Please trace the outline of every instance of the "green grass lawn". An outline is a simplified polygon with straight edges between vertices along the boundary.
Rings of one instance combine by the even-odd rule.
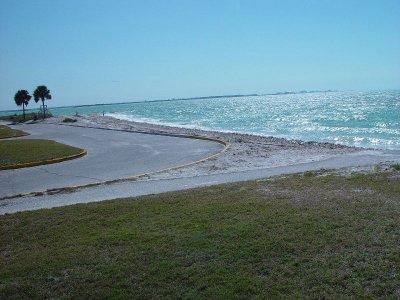
[[[7,126],[1,125],[0,126],[0,139],[11,138],[24,136],[29,135],[29,134],[23,131],[13,129]]]
[[[374,298],[398,299],[400,294],[400,172],[393,171],[389,173],[343,177],[331,175],[321,176],[311,173],[278,179],[247,182],[136,198],[77,205],[47,210],[19,213],[0,217],[0,298],[13,297],[17,299],[30,298],[171,298],[294,298],[327,299]]]
[[[66,156],[73,155],[81,153],[82,149],[73,147],[50,140],[28,139],[23,139],[21,140],[6,140],[0,141],[0,165],[1,167],[24,163],[41,161],[65,157]]]

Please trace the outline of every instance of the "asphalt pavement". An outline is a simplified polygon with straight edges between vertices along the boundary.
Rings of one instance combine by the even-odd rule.
[[[343,168],[359,166],[368,166],[387,161],[395,161],[400,162],[400,151],[365,151],[361,152],[335,156],[321,161],[269,168],[239,172],[205,175],[189,177],[151,180],[142,180],[130,182],[123,182],[107,185],[101,185],[91,188],[86,188],[80,189],[72,193],[64,193],[52,195],[34,196],[24,197],[0,201],[0,215],[8,213],[13,213],[21,211],[56,207],[74,204],[111,200],[117,198],[132,197],[187,189],[208,186],[225,183],[249,180],[262,179],[273,176],[288,174],[313,170]]]
[[[31,133],[22,139],[49,139],[87,150],[87,155],[77,159],[54,164],[35,167],[0,171],[0,197],[44,190],[99,182],[132,176],[192,162],[219,152],[223,148],[221,144],[209,141],[185,138],[97,129],[37,123],[16,125],[11,127]]]

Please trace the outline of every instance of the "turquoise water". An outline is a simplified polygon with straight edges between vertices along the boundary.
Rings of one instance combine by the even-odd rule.
[[[230,131],[311,141],[330,142],[356,146],[390,149],[400,149],[400,91],[377,91],[373,92],[345,92],[260,96],[229,98],[218,98],[153,102],[137,102],[121,104],[58,108],[49,109],[53,114],[58,115],[88,114],[105,112],[109,115],[122,119],[194,128]]]

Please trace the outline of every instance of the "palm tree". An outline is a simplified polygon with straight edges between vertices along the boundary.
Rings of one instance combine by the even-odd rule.
[[[42,85],[43,86],[38,86],[35,90],[33,95],[36,103],[40,100],[42,101],[43,113],[43,119],[45,119],[45,107],[44,102],[45,100],[49,100],[52,98],[50,94],[50,90],[48,90],[46,86]]]
[[[22,104],[23,110],[23,118],[25,122],[25,106],[29,105],[28,104],[28,103],[32,97],[27,90],[18,90],[14,97],[15,103],[18,105],[16,106],[21,106]]]

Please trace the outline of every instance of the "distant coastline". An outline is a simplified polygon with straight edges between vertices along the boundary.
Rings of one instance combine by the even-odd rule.
[[[331,93],[338,92],[338,90],[332,90],[328,89],[330,90],[314,90],[308,91],[304,90],[296,92],[294,91],[290,91],[280,92],[269,94],[261,94],[258,96],[273,95],[280,95],[297,94],[303,94],[320,93]]]
[[[336,90],[313,90],[309,91],[304,90],[300,91],[288,91],[272,93],[260,94],[235,94],[227,95],[205,96],[194,97],[180,98],[158,99],[152,100],[128,101],[123,102],[107,103],[85,104],[81,105],[59,106],[53,106],[48,109],[78,107],[105,106],[114,105],[136,103],[141,103],[150,102],[148,103],[157,102],[175,101],[194,100],[204,99],[235,98],[245,97],[262,96],[272,96],[281,95],[300,94],[323,93],[330,93],[339,92]],[[21,111],[16,109],[14,110],[1,110],[0,113],[4,112],[17,113]],[[27,109],[27,111],[35,111],[38,109]]]
[[[177,101],[194,100],[208,99],[229,98],[251,97],[254,96],[269,96],[280,95],[297,94],[320,93],[327,93],[338,92],[335,90],[324,90],[318,91],[320,90],[307,91],[299,91],[298,92],[292,91],[278,92],[274,93],[262,94],[242,94],[222,95],[204,96],[194,97],[180,98],[158,99],[150,100],[132,101],[112,103],[103,103],[83,105],[71,105],[74,107],[84,107],[102,105],[106,106],[107,105],[129,104],[132,103],[143,103],[147,102],[151,103],[156,102]],[[60,107],[53,107],[55,108],[59,108],[72,107],[70,106],[64,106]]]

